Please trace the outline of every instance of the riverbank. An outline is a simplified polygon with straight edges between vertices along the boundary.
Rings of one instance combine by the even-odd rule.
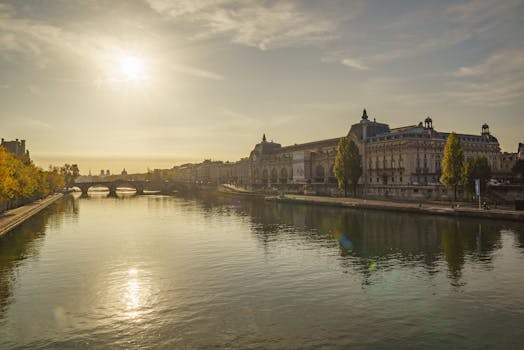
[[[15,227],[22,223],[29,218],[63,197],[63,193],[56,193],[58,194],[51,195],[43,199],[38,200],[32,203],[13,209],[7,211],[0,214],[0,237],[1,237]]]
[[[524,221],[524,212],[520,211],[503,209],[490,209],[488,210],[471,207],[452,207],[448,205],[436,203],[422,203],[386,201],[352,198],[327,197],[317,196],[289,195],[283,196],[274,196],[266,197],[266,200],[281,203],[295,203],[330,206],[347,207],[357,209],[367,209],[426,214],[481,218],[488,219],[499,219],[519,221]]]

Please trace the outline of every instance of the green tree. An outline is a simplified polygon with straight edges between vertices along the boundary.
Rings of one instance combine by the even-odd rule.
[[[454,192],[454,200],[457,200],[457,187],[462,179],[464,155],[459,138],[455,132],[453,132],[448,136],[444,151],[444,156],[442,162],[442,174],[440,179],[447,188],[453,188]]]
[[[487,183],[491,177],[491,169],[488,161],[485,156],[476,156],[468,159],[464,165],[463,176],[463,182],[467,191],[472,194],[476,193],[475,192],[475,179],[480,179],[480,187],[481,193],[485,193],[485,190],[487,186]]]
[[[355,196],[356,196],[356,192],[358,181],[362,174],[362,161],[361,156],[359,152],[358,147],[355,142],[351,140],[348,145],[349,165],[349,180]]]
[[[334,174],[337,179],[339,188],[344,191],[344,195],[347,196],[347,192],[351,185],[356,196],[356,189],[358,181],[362,174],[362,163],[358,148],[354,141],[349,141],[345,136],[338,141],[337,154],[334,166]]]
[[[335,176],[337,179],[339,189],[343,190],[346,197],[349,186],[350,160],[349,153],[348,142],[346,137],[342,137],[338,144],[336,157],[333,171]]]
[[[487,183],[491,177],[492,173],[487,158],[484,156],[476,156],[466,160],[464,164],[463,171],[463,176],[462,180],[466,190],[470,193],[475,193],[475,179],[480,179],[481,192],[484,192],[487,187]]]

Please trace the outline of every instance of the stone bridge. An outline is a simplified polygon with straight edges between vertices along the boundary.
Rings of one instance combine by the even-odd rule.
[[[172,194],[175,190],[180,191],[185,191],[185,192],[199,189],[197,185],[178,181],[167,180],[163,181],[139,180],[128,180],[124,179],[106,180],[101,179],[99,180],[95,180],[76,182],[72,185],[81,189],[83,195],[87,195],[88,191],[91,187],[104,187],[108,188],[110,196],[115,196],[118,188],[133,188],[136,190],[136,194],[140,195],[144,194],[144,190],[148,190],[159,191],[163,194]]]

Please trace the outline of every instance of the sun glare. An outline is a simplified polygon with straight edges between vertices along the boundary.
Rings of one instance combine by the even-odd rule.
[[[124,54],[118,58],[118,62],[120,70],[120,72],[125,80],[130,81],[137,82],[145,80],[145,69],[144,60],[140,57],[132,55]]]
[[[127,52],[119,52],[109,55],[108,58],[106,68],[107,80],[105,81],[119,85],[127,85],[140,86],[149,80],[149,69],[147,60],[143,56],[136,54]]]

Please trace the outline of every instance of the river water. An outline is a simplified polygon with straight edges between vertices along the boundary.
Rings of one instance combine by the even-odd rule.
[[[524,339],[524,228],[521,223],[443,217],[273,203],[258,200],[206,195],[189,197],[147,196],[108,198],[99,195],[86,198],[67,197],[32,218],[0,240],[0,348],[57,349],[84,348],[197,349],[220,348],[243,349],[337,349],[341,348],[406,349],[435,348],[447,349],[520,348]]]

